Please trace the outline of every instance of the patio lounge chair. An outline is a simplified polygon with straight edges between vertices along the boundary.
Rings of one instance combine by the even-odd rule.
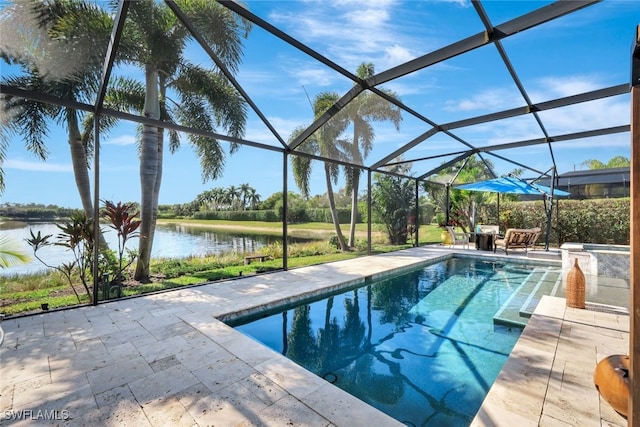
[[[542,230],[538,227],[535,228],[527,229],[514,229],[516,228],[507,229],[504,237],[499,237],[494,240],[494,254],[498,248],[503,249],[508,256],[508,249],[525,249],[525,254],[527,253],[528,249],[534,247]]]
[[[446,226],[446,228],[449,233],[451,237],[451,247],[456,245],[461,244],[468,249],[469,245],[470,235],[469,233],[459,232],[455,231],[454,227],[450,226]]]

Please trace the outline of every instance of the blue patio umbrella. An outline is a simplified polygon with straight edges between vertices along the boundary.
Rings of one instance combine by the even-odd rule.
[[[523,179],[511,176],[498,178],[466,184],[459,185],[455,186],[456,189],[472,191],[492,192],[513,194],[545,196],[545,210],[547,210],[547,229],[545,247],[548,251],[550,225],[551,223],[551,202],[548,211],[546,207],[546,198],[551,198],[561,196],[570,196],[569,192],[553,189],[553,197],[551,196],[552,190],[548,187],[536,184],[529,183]],[[499,195],[498,197],[498,213],[499,211]]]
[[[551,188],[536,184],[531,184],[522,179],[509,176],[507,177],[497,178],[473,183],[458,185],[453,188],[462,190],[490,192],[527,195],[551,195]],[[570,196],[568,192],[556,189],[554,189],[553,196]]]

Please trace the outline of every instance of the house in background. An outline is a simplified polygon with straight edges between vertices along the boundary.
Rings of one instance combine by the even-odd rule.
[[[558,175],[558,179],[555,187],[570,193],[569,199],[615,198],[630,197],[630,167],[621,167],[619,168],[582,170],[569,172]],[[547,178],[536,181],[542,185],[550,186],[550,179]]]

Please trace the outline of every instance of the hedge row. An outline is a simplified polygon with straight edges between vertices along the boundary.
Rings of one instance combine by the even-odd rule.
[[[551,224],[550,243],[561,245],[566,242],[573,242],[628,245],[630,241],[630,198],[614,198],[616,199],[555,200]],[[540,242],[545,240],[547,220],[543,201],[531,201],[529,202],[505,202],[500,205],[500,227],[503,231],[508,228],[523,228],[540,227],[542,231]],[[487,218],[483,219],[484,224],[495,223],[495,208],[488,209]]]
[[[218,211],[196,212],[193,214],[193,218],[199,220],[215,220],[238,221],[252,221],[275,222],[281,222],[280,217],[276,210],[248,210],[246,211]]]
[[[193,219],[208,220],[247,221],[282,222],[282,209],[275,210],[257,210],[235,211],[220,211],[194,212]],[[299,209],[293,208],[289,210],[289,223],[317,222],[332,223],[332,217],[329,209]],[[351,208],[342,208],[337,210],[340,223],[349,223],[351,216]],[[363,221],[358,216],[358,223]]]

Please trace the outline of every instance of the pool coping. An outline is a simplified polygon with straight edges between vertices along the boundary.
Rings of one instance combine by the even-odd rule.
[[[5,341],[0,350],[0,409],[5,415],[33,413],[37,411],[65,410],[73,418],[82,413],[81,424],[132,423],[139,425],[164,425],[168,422],[189,425],[282,425],[289,422],[297,425],[398,426],[402,424],[253,340],[232,329],[218,319],[259,306],[282,303],[291,298],[306,297],[372,277],[411,268],[428,261],[456,256],[486,256],[491,259],[505,259],[500,255],[439,247],[419,247],[396,252],[254,276],[222,283],[210,284],[103,304],[4,320]],[[575,368],[586,374],[595,367],[596,358],[613,351],[622,352],[628,349],[628,316],[625,342],[624,332],[625,316],[609,313],[583,313],[561,308],[557,297],[543,299],[482,406],[473,425],[513,425],[512,419],[523,421],[520,425],[537,425],[544,421],[568,422],[553,411],[556,406],[547,398],[554,396],[556,374],[561,373],[560,378],[572,377],[566,361],[560,367],[563,333],[589,326],[607,337],[614,331],[617,338],[588,357],[588,363]],[[615,416],[601,403],[592,420],[606,420],[617,426]],[[591,330],[589,334],[570,336],[569,343],[589,348],[593,346]],[[501,393],[516,396],[514,385],[523,386],[520,393],[534,400],[505,400]],[[584,390],[561,380],[559,387],[571,385],[570,394],[582,402]],[[546,363],[547,371],[528,362],[531,357]],[[531,394],[531,381],[537,385],[544,393]],[[509,254],[510,261],[527,259]]]

